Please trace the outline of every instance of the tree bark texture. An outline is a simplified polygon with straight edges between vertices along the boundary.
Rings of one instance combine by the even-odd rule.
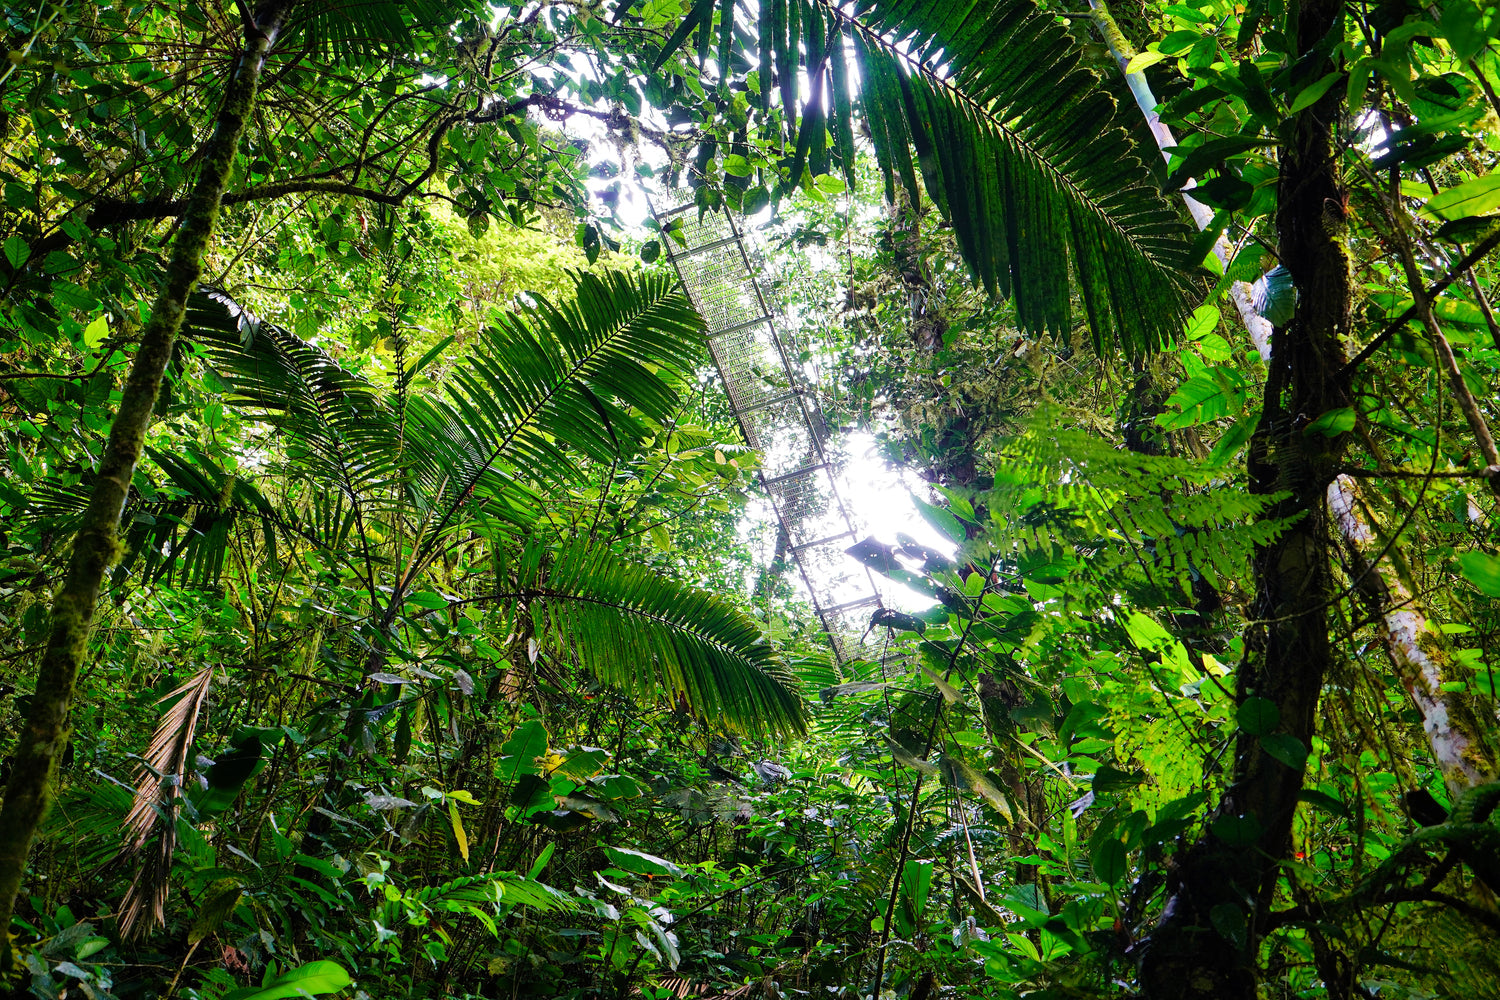
[[[1454,660],[1450,643],[1432,627],[1394,551],[1386,553],[1353,479],[1340,475],[1328,489],[1329,506],[1349,554],[1350,569],[1363,596],[1382,621],[1384,641],[1390,661],[1420,715],[1431,753],[1454,800],[1465,790],[1493,781],[1500,775],[1500,757],[1488,727],[1481,723],[1485,710],[1467,687],[1445,691],[1445,683],[1471,681],[1470,671]]]
[[[174,350],[189,298],[201,275],[204,254],[215,234],[221,203],[234,157],[255,100],[264,62],[280,28],[287,4],[275,1],[258,9],[228,83],[213,131],[200,150],[201,169],[175,238],[171,257],[124,386],[120,406],[96,474],[92,496],[73,546],[64,582],[54,598],[50,635],[40,662],[35,693],[13,757],[11,775],[0,810],[0,971],[10,967],[9,926],[36,830],[45,813],[56,768],[68,740],[67,718],[79,669],[86,653],[103,577],[120,555],[119,525],[164,375]]]
[[[1341,475],[1327,489],[1327,503],[1356,577],[1354,582],[1372,612],[1381,617],[1386,651],[1421,718],[1432,754],[1452,795],[1500,777],[1500,755],[1469,692],[1444,692],[1442,683],[1466,680],[1466,671],[1456,668],[1447,639],[1431,627],[1429,616],[1410,582],[1397,549],[1384,552],[1355,480]],[[1389,210],[1416,311],[1430,334],[1454,394],[1488,466],[1500,465],[1500,454],[1435,317],[1398,210]],[[1234,283],[1230,292],[1252,341],[1268,366],[1271,360],[1271,325],[1253,310],[1246,283]],[[1141,72],[1124,74],[1164,156],[1177,141],[1155,113],[1157,102]],[[1117,29],[1103,0],[1091,0],[1094,20],[1123,71],[1135,53]],[[1200,229],[1207,225],[1212,214],[1184,191],[1184,200]],[[1470,270],[1468,275],[1487,320],[1493,316]],[[1226,267],[1229,263],[1227,242],[1221,237],[1214,249]],[[1500,492],[1500,475],[1488,477],[1491,489]],[[1127,446],[1140,451],[1126,432]]]
[[[1289,269],[1300,298],[1290,325],[1274,330],[1261,422],[1252,443],[1249,467],[1254,491],[1281,497],[1265,514],[1286,526],[1278,539],[1257,549],[1252,567],[1257,591],[1236,693],[1241,703],[1254,698],[1269,700],[1279,720],[1269,732],[1310,747],[1321,687],[1334,658],[1326,617],[1334,597],[1327,541],[1330,535],[1324,494],[1344,447],[1344,439],[1303,434],[1304,426],[1327,411],[1349,405],[1348,375],[1343,373],[1352,297],[1351,269],[1342,241],[1347,201],[1341,181],[1336,142],[1342,95],[1331,93],[1294,117],[1283,130],[1276,224],[1282,262]],[[1304,771],[1268,753],[1260,736],[1242,729],[1237,740],[1232,779],[1203,838],[1179,856],[1164,917],[1140,950],[1140,982],[1147,997],[1253,1000],[1257,991],[1259,941],[1283,859],[1290,851],[1292,824]],[[1342,0],[1309,0],[1295,16],[1298,55],[1307,55],[1345,16]]]

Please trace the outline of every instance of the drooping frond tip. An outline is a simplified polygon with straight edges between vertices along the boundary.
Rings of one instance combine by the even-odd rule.
[[[790,734],[805,732],[805,714],[797,680],[773,647],[765,641],[756,622],[714,594],[664,578],[648,568],[623,561],[606,551],[577,543],[560,554],[544,574],[539,570],[522,584],[530,601],[539,603],[570,657],[602,680],[638,695],[667,695],[685,702],[696,715],[733,732]]]
[[[749,66],[759,65],[762,108],[769,113],[771,93],[778,92],[792,185],[837,168],[854,180],[853,115],[862,115],[891,199],[899,183],[915,203],[926,193],[948,219],[975,281],[1014,301],[1018,325],[1034,334],[1068,335],[1073,325],[1075,291],[1100,350],[1117,345],[1132,357],[1166,346],[1176,336],[1203,282],[1200,261],[1192,259],[1192,231],[1153,183],[1134,141],[1116,118],[1115,102],[1080,63],[1080,50],[1065,30],[1030,0],[952,3],[947,0],[865,0],[851,7],[817,0],[760,0],[757,53],[747,53]],[[694,6],[687,19],[712,20],[712,4]],[[719,15],[732,17],[732,2]]]

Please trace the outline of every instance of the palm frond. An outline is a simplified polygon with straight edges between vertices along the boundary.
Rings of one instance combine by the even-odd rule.
[[[649,568],[627,562],[606,551],[575,542],[544,567],[539,559],[523,560],[519,581],[521,594],[543,617],[564,655],[602,680],[639,697],[664,693],[684,700],[697,715],[725,728],[742,732],[800,733],[805,730],[804,705],[798,693],[798,680],[762,635],[758,624],[719,596],[665,579]]]
[[[482,4],[449,0],[346,0],[338,2],[297,5],[282,34],[311,47],[329,60],[344,61],[412,52],[414,33],[420,31],[443,31],[466,19],[478,18],[482,22],[493,16],[488,7]]]
[[[122,520],[126,554],[113,572],[116,585],[135,571],[148,583],[176,582],[182,586],[213,587],[221,580],[231,531],[249,529],[265,561],[276,562],[279,536],[306,533],[293,514],[278,509],[255,485],[226,471],[212,459],[193,448],[175,456],[150,447],[146,451],[167,480],[157,485],[138,477]],[[40,484],[27,496],[22,516],[43,521],[65,533],[75,530],[89,503],[93,484],[88,479],[74,485]]]
[[[1191,253],[1191,230],[1152,182],[1138,146],[1117,118],[1115,102],[1080,63],[1080,49],[1054,20],[1028,0],[953,3],[948,0],[861,0],[852,7],[819,0],[760,0],[759,50],[746,60],[760,69],[762,109],[769,114],[772,89],[780,91],[783,135],[792,186],[835,168],[854,182],[854,87],[889,197],[899,182],[915,203],[924,188],[951,224],[972,275],[991,293],[1013,298],[1020,327],[1032,333],[1066,334],[1072,323],[1070,288],[1077,288],[1098,346],[1118,344],[1132,356],[1167,345],[1180,329],[1202,272]],[[688,18],[712,16],[695,9]],[[809,90],[799,96],[800,76]]]
[[[148,912],[152,923],[164,927],[171,859],[176,846],[177,807],[199,716],[210,689],[214,667],[204,667],[158,702],[175,700],[163,714],[138,772],[135,798],[125,820],[127,842],[124,853],[138,856],[135,874],[121,904],[119,919],[122,937],[130,938],[144,929],[142,919]]]
[[[184,327],[185,334],[205,345],[211,363],[233,384],[227,401],[280,431],[290,460],[326,487],[337,488],[352,500],[364,500],[397,479],[397,422],[377,387],[339,365],[327,352],[280,327],[256,318],[221,290],[203,289],[192,297]]]
[[[685,295],[664,274],[576,273],[574,298],[556,303],[543,299],[487,330],[470,356],[454,367],[445,399],[426,397],[411,400],[407,438],[431,504],[447,509],[438,519],[446,523],[454,506],[474,496],[513,510],[531,485],[565,481],[575,474],[579,456],[602,462],[632,451],[647,432],[639,416],[661,424],[674,412],[681,386],[704,354],[703,322]]]

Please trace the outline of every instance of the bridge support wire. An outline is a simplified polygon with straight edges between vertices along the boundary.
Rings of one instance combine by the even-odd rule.
[[[747,247],[743,232],[727,209],[701,212],[691,201],[653,213],[664,231],[662,244],[691,300],[706,320],[710,351],[747,444],[761,453],[759,480],[786,535],[800,575],[837,659],[848,659],[881,600],[870,572],[843,551],[858,539],[827,451],[827,429],[812,381],[796,362],[795,334],[778,330],[778,310],[757,281],[760,259]]]

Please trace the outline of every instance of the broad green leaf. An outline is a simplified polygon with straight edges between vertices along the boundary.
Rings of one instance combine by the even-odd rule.
[[[1313,83],[1299,91],[1289,109],[1289,115],[1294,115],[1315,103],[1330,89],[1343,78],[1343,73],[1336,71],[1327,74]]]
[[[1127,76],[1141,72],[1145,69],[1162,61],[1167,58],[1165,54],[1154,49],[1150,49],[1138,53],[1129,60],[1124,70]]]
[[[966,532],[960,520],[947,509],[934,505],[911,493],[911,498],[918,511],[929,524],[936,528],[952,540],[961,543],[966,540]]]
[[[660,857],[631,849],[607,846],[602,849],[611,863],[624,871],[642,875],[680,877],[682,873],[682,868],[674,863]]]
[[[336,992],[352,984],[353,980],[343,967],[331,961],[312,961],[276,978],[264,986],[242,988],[225,994],[223,1000],[284,1000],[291,998],[321,995]]]
[[[1431,197],[1418,213],[1428,220],[1438,222],[1489,214],[1500,208],[1500,172],[1493,172],[1471,179]]]
[[[1127,870],[1127,854],[1124,844],[1114,837],[1105,837],[1095,846],[1090,859],[1091,867],[1099,881],[1112,886],[1120,882]]]
[[[1252,735],[1261,736],[1271,732],[1280,722],[1280,711],[1274,702],[1262,697],[1249,697],[1241,704],[1237,712],[1237,720],[1241,729]]]
[[[538,774],[537,759],[546,755],[548,738],[547,730],[540,721],[532,720],[519,726],[503,746],[501,751],[502,757],[496,768],[496,778],[504,783],[514,782],[523,774]]]
[[[102,314],[90,322],[83,330],[83,340],[86,346],[91,349],[96,349],[104,342],[108,335],[108,316]]]
[[[1303,430],[1304,435],[1320,434],[1326,437],[1333,438],[1353,430],[1356,424],[1356,411],[1350,406],[1327,411],[1307,425]]]
[[[13,269],[19,269],[30,256],[30,247],[26,240],[17,235],[11,235],[4,240],[3,251],[7,260]]]
[[[1485,595],[1492,597],[1500,597],[1500,558],[1481,552],[1467,552],[1459,555],[1455,560],[1462,575]]]
[[[1220,311],[1216,306],[1210,303],[1197,308],[1186,323],[1185,332],[1186,339],[1196,341],[1213,332],[1217,327],[1221,319]]]
[[[823,174],[815,177],[814,184],[819,191],[827,195],[836,195],[844,193],[848,188],[843,178],[833,174]]]
[[[582,782],[600,772],[610,755],[600,748],[572,753],[551,771],[553,775],[561,775],[577,782]]]
[[[1224,417],[1238,415],[1244,405],[1246,381],[1242,373],[1227,365],[1216,365],[1194,374],[1167,399],[1167,406],[1179,409],[1181,413],[1164,413],[1157,418],[1158,425],[1168,430],[1178,430]]]
[[[1479,4],[1469,0],[1450,0],[1442,6],[1439,24],[1444,36],[1452,46],[1456,57],[1462,63],[1474,58],[1488,44],[1488,35],[1484,26],[1484,12]]]
[[[1125,789],[1138,787],[1147,777],[1144,773],[1136,771],[1126,771],[1107,764],[1099,766],[1092,778],[1091,787],[1096,794],[1106,794]]]
[[[1259,422],[1259,411],[1240,418],[1234,423],[1228,431],[1223,434],[1210,453],[1206,463],[1209,467],[1218,468],[1229,462],[1252,437]]]
[[[1284,733],[1273,733],[1259,737],[1261,745],[1267,754],[1294,770],[1301,770],[1306,766],[1307,751],[1302,742],[1292,735]]]
[[[1159,623],[1149,616],[1134,610],[1125,621],[1127,631],[1134,643],[1143,649],[1155,650],[1172,641],[1172,635]]]

